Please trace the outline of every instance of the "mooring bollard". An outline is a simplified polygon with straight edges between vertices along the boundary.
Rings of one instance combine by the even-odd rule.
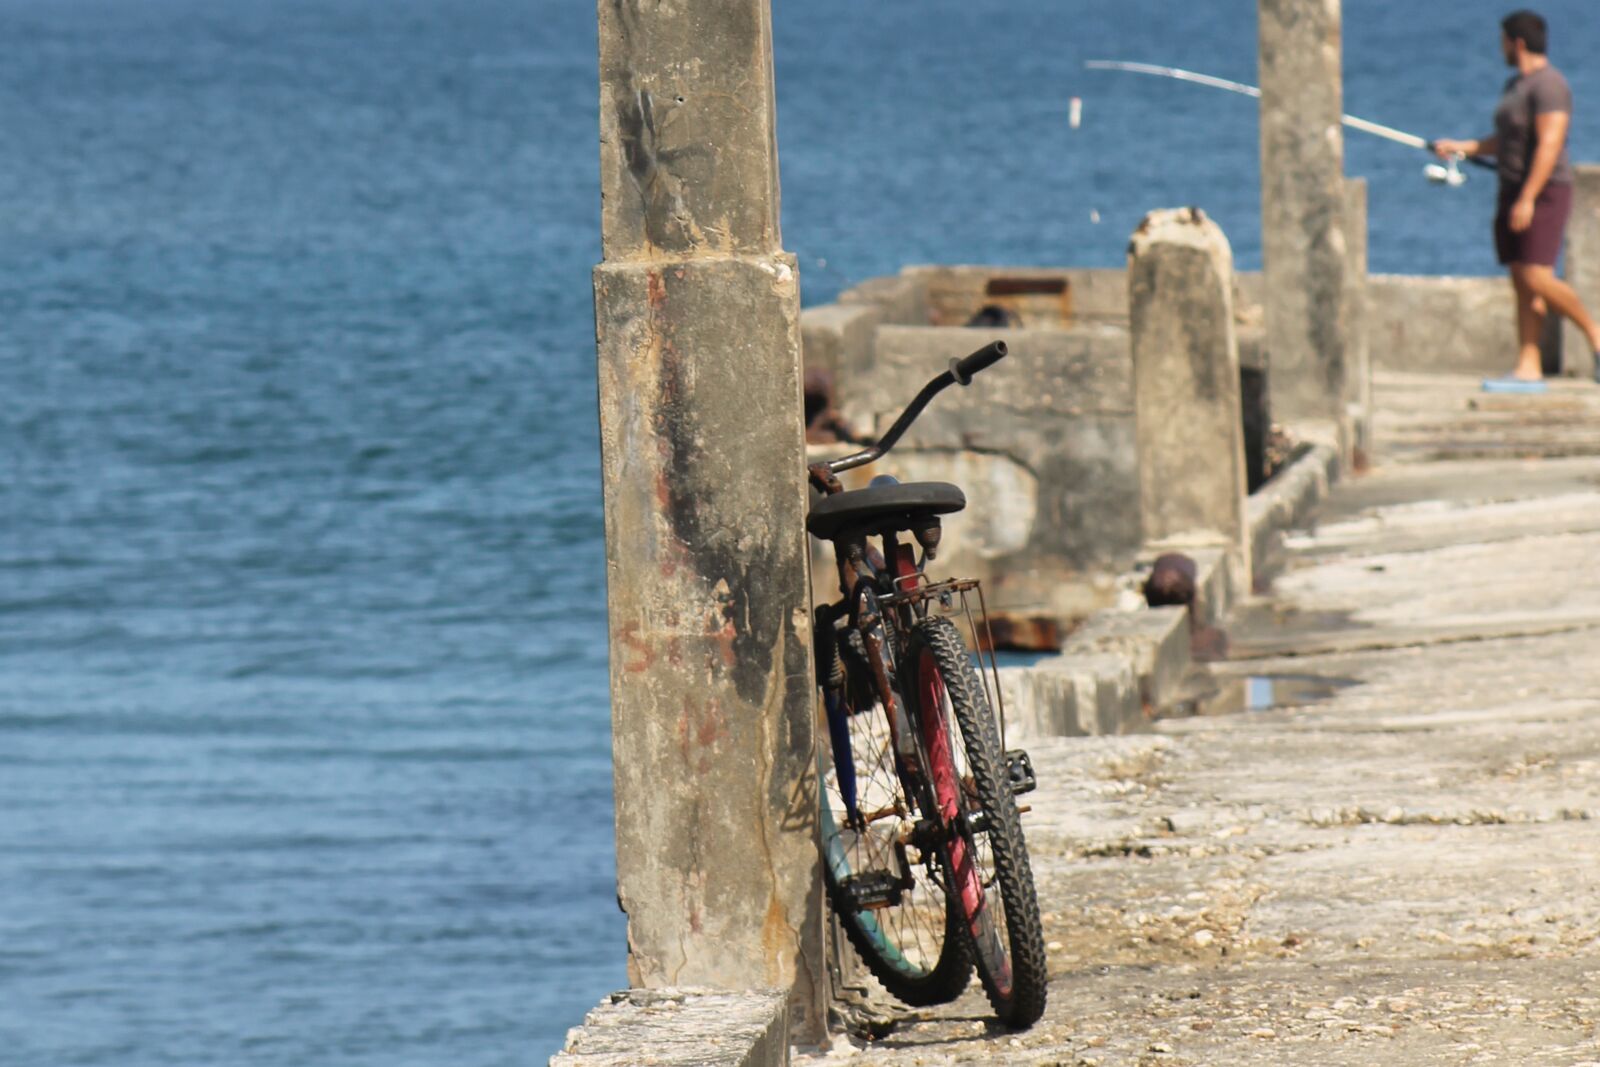
[[[1264,295],[1271,408],[1278,421],[1315,420],[1346,425],[1346,315],[1344,214],[1340,0],[1259,0],[1260,113]]]
[[[790,990],[797,1040],[815,1040],[822,1032],[824,984],[822,904],[817,852],[815,774],[798,279],[794,258],[781,250],[770,17],[768,0],[666,5],[633,0],[600,0],[599,23],[603,263],[594,274],[608,581],[618,897],[627,917],[630,985]]]
[[[1142,527],[1147,544],[1218,543],[1228,553],[1231,588],[1240,596],[1250,590],[1250,556],[1245,511],[1246,482],[1240,394],[1240,371],[1232,301],[1233,271],[1231,249],[1221,229],[1196,208],[1157,211],[1146,216],[1129,244],[1128,282]]]

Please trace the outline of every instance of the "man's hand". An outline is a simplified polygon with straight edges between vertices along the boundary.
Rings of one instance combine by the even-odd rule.
[[[1517,233],[1525,232],[1530,228],[1534,217],[1535,205],[1533,200],[1520,198],[1513,204],[1508,217],[1508,224],[1511,231]]]
[[[1446,139],[1441,139],[1433,142],[1431,147],[1436,155],[1443,159],[1447,159],[1453,156],[1464,157],[1471,154],[1477,146],[1477,142]]]

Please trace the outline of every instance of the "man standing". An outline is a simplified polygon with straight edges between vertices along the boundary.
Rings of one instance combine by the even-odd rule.
[[[1479,140],[1438,140],[1433,147],[1440,156],[1494,156],[1501,185],[1493,230],[1499,262],[1508,267],[1515,291],[1519,348],[1518,361],[1511,375],[1484,381],[1485,390],[1527,392],[1544,390],[1539,341],[1547,308],[1570,318],[1600,354],[1600,326],[1590,317],[1573,289],[1555,276],[1554,269],[1572,204],[1574,176],[1566,145],[1572,110],[1572,94],[1567,81],[1547,58],[1547,23],[1540,15],[1524,9],[1502,20],[1502,48],[1506,62],[1518,71],[1508,80],[1494,117],[1495,133]],[[1597,356],[1595,375],[1600,382],[1600,360]]]

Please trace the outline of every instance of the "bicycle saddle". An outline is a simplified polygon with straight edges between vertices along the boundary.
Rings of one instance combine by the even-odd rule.
[[[914,517],[954,513],[966,507],[965,494],[956,485],[940,482],[915,482],[877,486],[825,496],[812,506],[807,517],[807,528],[812,535],[824,540],[832,540],[851,527],[874,526],[904,529],[911,527]]]

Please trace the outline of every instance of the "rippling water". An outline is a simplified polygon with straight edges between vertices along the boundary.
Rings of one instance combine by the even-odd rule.
[[[556,0],[0,1],[0,670],[0,1060],[33,1065],[538,1063],[592,1002],[623,981],[623,942],[612,882],[602,563],[589,270],[598,256],[593,9]],[[808,302],[912,260],[1114,264],[1144,209],[1197,202],[1222,221],[1244,266],[1259,259],[1252,105],[1205,90],[1080,71],[1096,55],[1172,62],[1252,81],[1254,4],[812,1],[776,11],[786,245],[800,254]],[[1495,4],[1408,5],[1347,0],[1348,110],[1432,135],[1476,132],[1496,95]],[[1487,273],[1487,181],[1451,193],[1423,185],[1417,153],[1352,139],[1351,170],[1372,177],[1374,269]],[[1580,98],[1578,156],[1600,149],[1600,76],[1570,66]],[[1559,26],[1592,17],[1569,0],[1545,6]],[[1068,96],[1085,98],[1084,128],[1066,128]]]

